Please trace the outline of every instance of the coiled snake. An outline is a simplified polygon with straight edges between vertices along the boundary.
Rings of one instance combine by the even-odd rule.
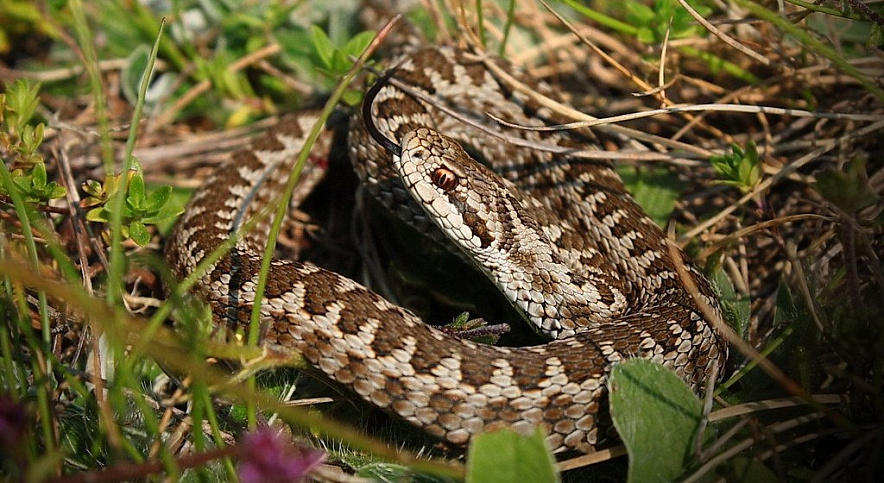
[[[324,373],[370,402],[449,442],[462,445],[479,432],[507,426],[523,432],[542,425],[552,449],[590,451],[600,438],[598,422],[610,365],[629,357],[647,357],[671,367],[695,386],[706,377],[714,361],[724,357],[725,349],[676,272],[665,236],[630,197],[609,162],[592,161],[513,146],[461,122],[390,85],[383,86],[368,108],[377,138],[402,154],[392,157],[366,130],[361,115],[353,116],[349,134],[350,158],[368,191],[415,226],[439,236],[442,231],[485,272],[537,330],[555,340],[535,347],[513,348],[484,345],[450,336],[347,278],[304,262],[273,260],[262,308],[262,343],[301,354]],[[188,274],[211,251],[279,192],[314,117],[290,117],[219,168],[195,195],[168,242],[166,256],[178,274]],[[395,71],[395,78],[443,103],[482,120],[485,112],[516,123],[538,125],[550,120],[547,112],[496,78],[481,58],[453,49],[434,46],[411,54]],[[235,328],[248,322],[267,230],[259,225],[198,282],[198,291],[211,305],[217,322]],[[586,145],[576,137],[494,127],[514,136],[565,146]],[[715,307],[713,292],[703,277],[689,267],[703,297]],[[485,159],[490,169],[472,160],[467,151]],[[315,148],[320,154],[331,142],[323,138]]]

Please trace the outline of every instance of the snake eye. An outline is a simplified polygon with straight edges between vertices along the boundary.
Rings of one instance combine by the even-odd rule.
[[[431,176],[431,180],[433,184],[445,191],[450,191],[455,187],[458,181],[457,175],[449,169],[444,167],[441,167],[434,170]]]

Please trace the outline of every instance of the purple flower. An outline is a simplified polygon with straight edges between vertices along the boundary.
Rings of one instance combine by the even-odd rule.
[[[292,444],[290,440],[271,428],[262,428],[255,432],[246,434],[242,441],[241,458],[239,469],[239,478],[242,483],[283,482],[303,481],[308,472],[325,460],[325,453],[317,449],[299,447]]]
[[[0,447],[8,454],[18,450],[22,444],[22,439],[26,433],[28,423],[27,414],[23,406],[6,395],[0,396]]]

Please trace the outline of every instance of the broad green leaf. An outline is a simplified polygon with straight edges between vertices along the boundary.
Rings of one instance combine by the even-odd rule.
[[[315,50],[323,64],[323,66],[329,69],[332,69],[333,56],[336,49],[327,34],[320,28],[316,26],[313,26],[313,39]]]
[[[547,446],[543,432],[539,429],[530,436],[522,436],[509,428],[478,435],[472,440],[468,452],[467,474],[466,481],[474,483],[507,483],[520,481],[538,483],[559,481],[552,455]]]
[[[32,155],[39,147],[43,142],[45,130],[45,125],[41,123],[35,126],[30,125],[26,125],[22,130],[20,138],[21,144],[20,150],[23,155]]]
[[[726,319],[737,331],[742,338],[747,333],[751,314],[750,299],[737,294],[734,285],[723,269],[719,266],[712,274],[712,278],[717,290],[724,314]]]
[[[710,163],[721,179],[715,180],[715,183],[738,187],[742,192],[747,193],[753,190],[760,180],[762,172],[760,159],[754,142],[749,141],[745,150],[737,144],[732,144],[730,154],[711,156]]]
[[[415,471],[405,466],[389,463],[370,463],[360,467],[356,473],[356,476],[380,482],[387,483],[409,482],[416,483],[443,483],[447,481],[452,481],[430,475],[415,473]]]
[[[634,24],[643,25],[649,24],[655,19],[656,15],[654,11],[647,5],[637,2],[628,2],[625,4],[627,12],[626,20]]]
[[[776,305],[777,309],[774,314],[773,327],[787,327],[801,317],[801,311],[793,297],[788,285],[781,281],[778,287],[776,297]]]
[[[884,46],[884,28],[879,24],[875,22],[872,22],[871,29],[868,40],[866,44],[868,48],[879,48]]]
[[[100,197],[104,195],[104,188],[102,184],[98,181],[93,179],[89,179],[82,185],[82,189],[91,196],[96,197]]]
[[[7,86],[6,95],[6,122],[11,127],[14,132],[21,132],[25,125],[32,117],[37,107],[38,103],[39,84],[32,84],[28,81],[23,79],[19,79]]]
[[[182,208],[178,209],[173,207],[168,209],[163,209],[154,215],[150,216],[143,217],[141,221],[146,224],[158,224],[171,219],[183,213],[184,209]]]
[[[145,186],[143,177],[140,173],[136,173],[130,180],[128,195],[127,199],[130,205],[134,208],[141,208],[144,206],[145,198]]]
[[[108,222],[108,218],[106,214],[104,207],[98,207],[88,211],[86,215],[87,221],[94,222]]]
[[[164,205],[156,214],[143,218],[142,222],[148,224],[155,224],[161,234],[166,235],[171,229],[177,216],[183,212],[191,193],[186,190],[181,190],[173,189],[168,200]]]
[[[726,473],[726,480],[733,482],[758,483],[775,483],[781,481],[779,477],[759,460],[755,458],[750,458],[740,455],[728,460],[726,467],[719,469],[718,473]]]
[[[65,188],[61,186],[54,182],[50,182],[48,186],[46,193],[47,194],[47,198],[52,199],[56,199],[61,198],[65,196],[67,192]]]
[[[346,72],[352,64],[352,63],[345,53],[342,50],[336,49],[333,54],[332,61],[331,71],[336,77],[342,73]]]
[[[881,197],[871,185],[866,170],[866,160],[857,156],[840,170],[828,170],[818,174],[814,187],[825,198],[847,212],[854,213],[878,201]]]
[[[631,359],[614,366],[609,379],[610,407],[612,419],[629,455],[629,482],[669,482],[682,475],[691,462],[695,435],[702,416],[702,403],[676,374],[660,365],[644,359]]]
[[[636,201],[659,226],[665,227],[674,208],[680,193],[679,183],[676,175],[665,168],[651,167],[643,167],[639,169],[627,167],[617,170],[624,182]]]
[[[311,47],[315,42],[310,32],[298,29],[292,29],[275,32],[274,37],[283,49],[283,60],[287,63],[297,66],[296,70],[306,77],[314,75],[312,71],[314,66],[310,57],[315,47]]]
[[[360,104],[363,98],[363,92],[356,90],[349,90],[344,93],[342,97],[342,101],[349,106],[354,107]]]
[[[347,55],[359,56],[369,44],[375,35],[375,31],[364,31],[357,34],[348,41],[342,50]]]
[[[147,213],[154,213],[160,210],[170,197],[172,190],[171,186],[160,186],[152,192],[147,198],[144,204],[144,208]]]
[[[151,50],[147,45],[143,44],[136,47],[128,56],[122,71],[121,87],[124,95],[128,102],[133,105],[137,102],[142,76],[148,65]]]
[[[45,166],[43,163],[39,163],[33,166],[32,173],[32,186],[35,188],[40,189],[46,186],[47,178],[47,174]]]
[[[129,224],[129,237],[137,244],[142,247],[146,245],[150,240],[150,235],[144,224],[138,221],[136,221]]]
[[[18,174],[13,180],[14,184],[18,187],[19,190],[26,194],[30,192],[32,185],[32,176],[28,175]]]

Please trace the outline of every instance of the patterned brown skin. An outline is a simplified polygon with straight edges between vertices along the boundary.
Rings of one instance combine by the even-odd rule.
[[[507,426],[526,433],[541,426],[553,450],[591,451],[607,429],[598,425],[605,403],[605,378],[613,364],[630,357],[645,357],[669,366],[695,387],[707,377],[713,363],[726,357],[726,350],[676,273],[664,234],[635,203],[608,162],[590,161],[517,148],[455,120],[389,85],[381,88],[371,108],[377,128],[394,143],[426,142],[442,156],[455,151],[464,164],[425,171],[428,181],[451,189],[472,169],[506,194],[487,198],[467,193],[452,201],[462,220],[453,224],[482,250],[491,247],[508,254],[511,271],[503,273],[487,260],[474,261],[499,284],[537,330],[557,339],[536,347],[508,348],[483,345],[449,336],[349,279],[309,264],[274,259],[261,308],[264,344],[304,356],[330,378],[352,389],[360,397],[451,443],[461,445],[480,432]],[[168,242],[166,256],[179,275],[190,274],[201,260],[280,190],[314,117],[293,115],[220,167],[194,197]],[[480,59],[455,49],[436,47],[419,50],[398,65],[395,78],[486,123],[485,111],[520,124],[538,125],[556,120],[497,81]],[[267,229],[260,225],[203,276],[196,289],[211,304],[216,322],[237,329],[248,323]],[[441,240],[446,237],[416,200],[422,197],[414,182],[403,183],[393,159],[366,133],[361,116],[354,116],[350,129],[350,156],[368,191],[411,224]],[[566,146],[585,145],[578,137],[503,129],[510,135]],[[702,298],[717,308],[710,284],[690,266]],[[458,142],[486,160],[489,170],[468,158]],[[328,135],[314,149],[319,157],[329,145]],[[435,133],[455,145],[441,148]]]

